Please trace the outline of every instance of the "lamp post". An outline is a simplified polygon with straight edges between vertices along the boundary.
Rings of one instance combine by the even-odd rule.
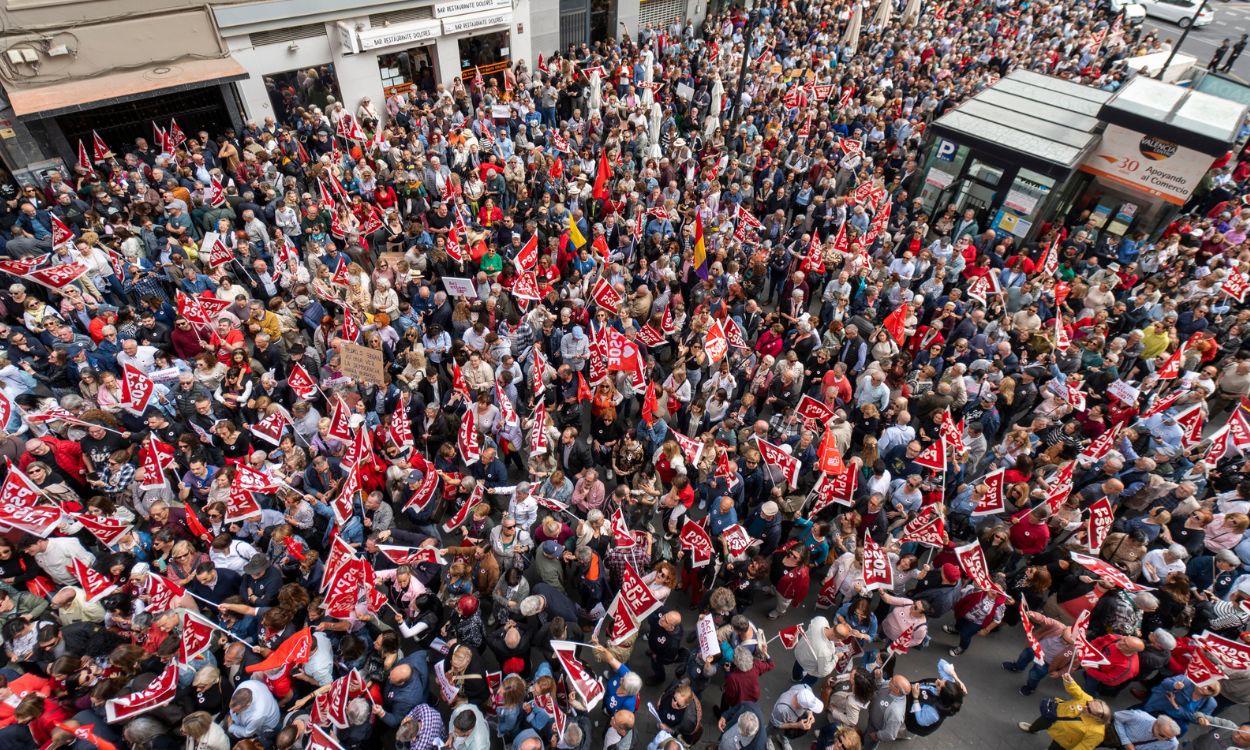
[[[1183,45],[1188,35],[1196,24],[1199,17],[1204,13],[1207,8],[1209,0],[1203,0],[1197,12],[1193,17],[1188,25],[1183,28],[1181,35],[1178,41],[1171,50],[1165,62],[1155,77],[1158,80],[1162,80],[1164,75],[1169,68],[1175,56]]]
[[[750,61],[751,47],[755,30],[759,20],[759,11],[754,7],[754,3],[748,0],[747,6],[748,14],[748,23],[744,35],[744,46],[742,58],[733,106],[733,115],[729,133],[735,133],[742,114],[742,98],[745,81]]]

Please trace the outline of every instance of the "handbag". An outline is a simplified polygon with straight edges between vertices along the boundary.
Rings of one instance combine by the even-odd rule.
[[[1058,711],[1059,701],[1054,698],[1047,698],[1042,701],[1039,706],[1039,714],[1041,718],[1053,721],[1058,720]]]

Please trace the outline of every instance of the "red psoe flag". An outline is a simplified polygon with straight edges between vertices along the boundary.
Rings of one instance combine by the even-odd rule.
[[[112,547],[118,540],[132,529],[132,525],[121,520],[109,517],[100,517],[87,514],[70,514],[76,520],[103,544],[108,547]]]
[[[1088,507],[1089,515],[1087,522],[1087,534],[1089,548],[1093,554],[1097,554],[1108,534],[1114,521],[1114,511],[1108,498],[1104,497]]]
[[[116,586],[111,583],[107,577],[91,568],[78,558],[72,558],[70,564],[67,568],[69,573],[73,575],[84,592],[86,603],[91,604],[103,598],[116,591]]]
[[[1198,688],[1225,679],[1227,676],[1221,668],[1210,660],[1200,649],[1195,649],[1190,656],[1190,660],[1184,675]]]
[[[729,347],[728,337],[719,320],[714,319],[705,335],[704,348],[710,360],[712,365],[716,365],[727,356]]]
[[[797,488],[799,474],[801,467],[800,461],[773,444],[756,436],[755,439],[764,463],[780,470],[792,488]]]
[[[216,626],[211,622],[196,614],[186,610],[183,614],[182,631],[180,640],[179,661],[184,664],[189,664],[210,648]]]
[[[178,666],[170,663],[162,673],[143,690],[118,698],[107,700],[105,706],[107,723],[113,724],[127,720],[170,703],[175,698],[177,691]]]
[[[622,572],[621,588],[620,592],[623,596],[623,604],[638,622],[644,620],[662,606],[663,602],[658,597],[650,588],[632,566],[627,563]]]
[[[891,336],[898,346],[902,346],[905,339],[904,327],[908,311],[908,307],[906,303],[901,304],[882,321],[882,326]]]
[[[778,631],[778,636],[782,646],[788,650],[793,650],[799,641],[806,635],[803,627],[800,623]]]
[[[576,657],[576,650],[577,644],[566,641],[552,640],[551,647],[569,679],[569,684],[579,698],[582,704],[587,711],[593,710],[596,705],[604,698],[605,690],[599,679],[580,661]]]
[[[636,541],[627,523],[626,523],[622,509],[618,507],[613,513],[610,520],[610,524],[614,540],[615,547],[626,548],[636,546]]]
[[[1034,634],[1034,627],[1032,622],[1028,617],[1029,611],[1025,602],[1022,599],[1019,606],[1021,622],[1028,644],[1034,655],[1033,662],[1038,665],[1045,665],[1045,660],[1044,653],[1041,645]]]
[[[878,589],[893,589],[893,568],[885,551],[872,538],[869,534],[865,533],[863,539],[863,555],[862,570],[865,590],[870,591]]]
[[[1000,587],[992,580],[981,546],[977,541],[954,549],[958,561],[961,568],[971,581],[984,591],[999,593],[1003,593]]]
[[[480,439],[476,427],[476,419],[473,409],[468,409],[462,418],[458,434],[457,445],[462,459],[467,466],[480,461],[481,449]]]
[[[1005,479],[1005,468],[1000,468],[982,478],[980,483],[985,485],[988,489],[985,495],[974,508],[971,515],[975,517],[1000,513],[1006,510],[1004,489]]]
[[[306,627],[287,638],[262,661],[256,664],[246,667],[246,671],[250,674],[275,669],[289,665],[297,665],[306,663],[310,659],[312,648],[312,634],[310,628]]]
[[[123,377],[121,387],[121,400],[134,411],[141,413],[145,411],[154,392],[155,385],[151,379],[145,374],[129,363],[124,363],[123,368]]]
[[[703,526],[687,518],[680,532],[679,541],[682,548],[690,551],[692,556],[691,566],[698,568],[705,566],[709,563],[713,555],[713,547],[711,537]]]
[[[288,376],[287,384],[298,397],[302,400],[307,400],[313,397],[317,390],[317,383],[300,364],[296,364],[292,366]]]

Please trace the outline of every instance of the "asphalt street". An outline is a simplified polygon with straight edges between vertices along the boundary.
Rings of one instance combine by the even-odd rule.
[[[1215,13],[1214,21],[1208,26],[1192,29],[1180,51],[1197,57],[1199,65],[1205,67],[1225,37],[1235,43],[1242,33],[1250,32],[1250,3],[1243,0],[1211,0],[1209,6]],[[1143,24],[1146,31],[1155,30],[1162,40],[1179,40],[1182,31],[1177,25],[1148,16]],[[1243,81],[1250,81],[1250,50],[1237,60],[1230,72]]]

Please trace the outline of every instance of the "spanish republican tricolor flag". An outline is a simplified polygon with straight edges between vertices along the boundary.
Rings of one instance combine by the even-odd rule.
[[[588,243],[586,239],[578,227],[573,215],[570,212],[569,219],[569,237],[575,248],[579,249]]]
[[[701,216],[696,210],[695,225],[694,254],[694,266],[696,274],[702,279],[707,279],[709,270],[706,248],[704,238],[703,228],[701,220]]]

